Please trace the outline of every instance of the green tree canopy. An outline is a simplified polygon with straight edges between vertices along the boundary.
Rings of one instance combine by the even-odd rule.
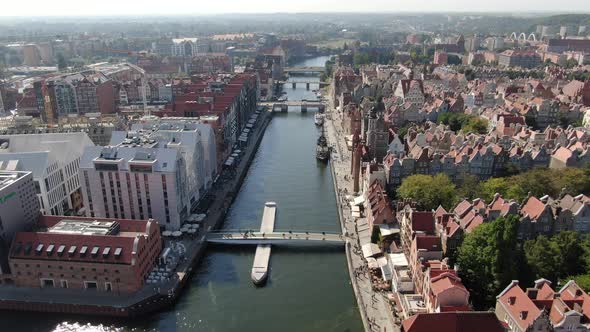
[[[585,258],[587,256],[578,233],[571,231],[563,231],[550,238],[543,236],[538,236],[535,240],[530,240],[525,243],[524,248],[527,263],[531,270],[535,278],[544,278],[550,280],[555,284],[560,280],[569,276],[581,274],[586,271]]]
[[[434,176],[424,175],[413,175],[404,179],[401,185],[397,190],[398,197],[405,199],[410,198],[416,201],[419,207],[419,208],[427,210],[436,209],[440,204],[446,209],[451,209],[457,200],[455,186],[447,176],[443,174],[439,174]]]
[[[472,117],[462,126],[461,131],[465,133],[469,133],[471,132],[475,133],[484,134],[488,132],[488,122],[484,119],[477,117]]]
[[[558,261],[556,258],[559,253],[558,248],[547,237],[540,235],[537,239],[526,242],[524,248],[527,262],[535,276],[539,278],[544,278],[553,281],[557,280],[559,273],[557,269]]]
[[[485,310],[493,306],[497,294],[513,279],[519,279],[523,258],[522,252],[519,248],[517,238],[518,216],[500,217],[493,221],[482,224],[471,233],[467,234],[457,253],[457,262],[459,266],[459,274],[464,284],[470,292],[470,298],[477,310]]]

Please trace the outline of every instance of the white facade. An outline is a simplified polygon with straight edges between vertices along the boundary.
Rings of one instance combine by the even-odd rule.
[[[172,40],[172,55],[182,57],[193,57],[199,54],[198,43],[198,38],[179,38]]]
[[[119,146],[115,147],[90,147],[85,150],[80,166],[80,178],[84,195],[84,200],[86,207],[86,216],[93,217],[132,219],[146,220],[151,218],[155,219],[168,230],[178,230],[190,212],[189,193],[185,162],[181,155],[181,149],[134,147]]]
[[[11,166],[11,170],[32,172],[37,193],[42,213],[49,215],[63,215],[67,212],[77,212],[82,206],[82,200],[78,172],[79,163],[85,147],[95,146],[86,133],[51,133],[49,134],[32,134],[0,136],[0,161],[8,162],[14,160],[19,161]]]
[[[30,230],[36,222],[39,215],[39,204],[35,192],[35,187],[33,181],[33,177],[31,172],[6,171],[0,171],[0,274],[9,273],[7,259],[8,255],[7,251],[15,234],[20,231]],[[6,167],[5,162],[1,162],[2,168]]]
[[[210,126],[191,120],[150,118],[146,117],[139,123],[132,125],[132,130],[128,132],[115,132],[111,141],[112,146],[131,146],[141,142],[146,142],[152,147],[159,147],[179,150],[186,166],[186,171],[188,182],[189,198],[192,204],[199,200],[206,191],[210,189],[217,174],[215,134]]]

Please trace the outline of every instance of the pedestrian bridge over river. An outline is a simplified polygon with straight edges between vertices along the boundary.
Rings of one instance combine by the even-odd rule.
[[[275,231],[266,233],[245,231],[227,231],[209,232],[207,236],[207,241],[211,243],[217,243],[237,245],[248,245],[271,244],[275,245],[286,244],[292,245],[297,244],[326,245],[343,245],[346,241],[346,237],[339,233],[317,232],[293,231]]]

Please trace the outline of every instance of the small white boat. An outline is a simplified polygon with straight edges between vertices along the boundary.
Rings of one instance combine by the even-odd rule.
[[[316,125],[319,126],[323,126],[324,122],[324,116],[320,113],[316,113],[314,116],[314,120]]]

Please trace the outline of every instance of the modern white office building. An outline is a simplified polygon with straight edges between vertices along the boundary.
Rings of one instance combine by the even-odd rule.
[[[154,147],[155,142],[148,142],[133,145],[128,144],[109,147],[87,147],[80,163],[80,176],[86,209],[86,216],[91,217],[134,219],[145,220],[151,218],[155,219],[168,230],[178,230],[190,212],[189,185],[186,172],[185,160],[180,149],[161,147]]]
[[[8,260],[7,262],[8,255],[7,251],[15,234],[20,231],[30,230],[36,222],[40,211],[39,203],[35,193],[35,187],[33,181],[33,176],[31,172],[24,172],[4,170],[0,170],[0,274],[9,273]],[[0,162],[0,169],[9,169],[15,166],[18,161],[8,161],[4,162]]]
[[[32,172],[35,187],[42,213],[50,215],[62,215],[79,212],[83,207],[83,202],[78,173],[79,163],[85,148],[95,146],[86,133],[78,132],[76,133],[56,133],[12,135],[0,135],[0,162],[18,161],[10,166],[12,170]]]
[[[211,186],[217,173],[215,133],[210,126],[194,120],[190,121],[178,119],[144,117],[140,122],[132,125],[129,132],[118,131],[113,134],[110,142],[110,146],[125,146],[132,147],[141,146],[153,148],[166,148],[179,150],[185,162],[189,193],[189,199],[192,205],[198,201]]]

